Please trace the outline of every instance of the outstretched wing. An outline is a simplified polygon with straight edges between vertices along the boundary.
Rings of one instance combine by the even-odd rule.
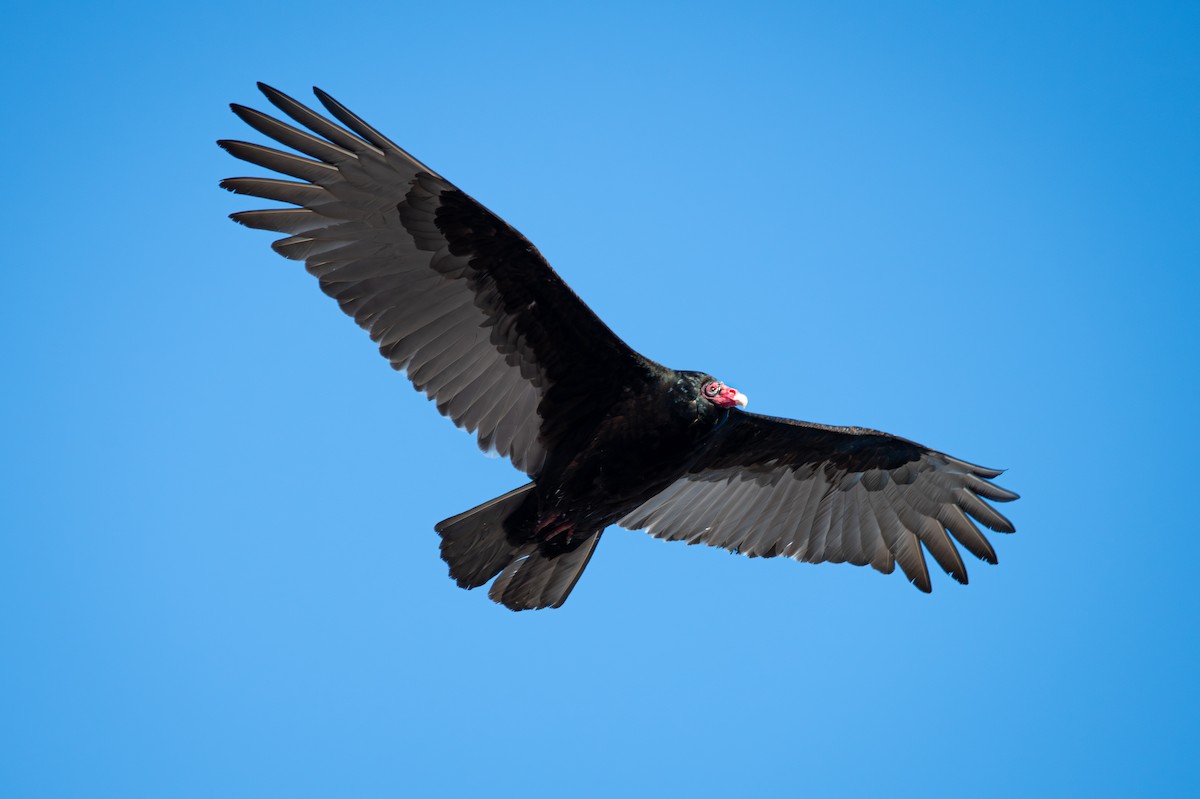
[[[317,88],[314,93],[339,125],[273,88],[258,84],[270,102],[307,131],[252,109],[233,104],[232,110],[251,127],[302,155],[239,141],[217,142],[233,156],[299,180],[241,177],[221,182],[228,190],[296,206],[234,213],[231,218],[247,226],[287,234],[272,246],[282,256],[303,261],[325,291],[378,343],[381,353],[458,426],[476,434],[481,449],[493,448],[527,474],[536,475],[559,437],[588,422],[607,407],[623,376],[648,364],[615,336],[557,275],[527,239],[431,169],[425,166]]]
[[[967,583],[966,569],[951,536],[975,556],[996,564],[996,553],[970,517],[996,532],[1014,533],[1014,525],[980,498],[1006,502],[1018,496],[987,481],[1001,472],[973,465],[889,434],[859,428],[831,427],[734,411],[725,426],[718,431],[690,472],[620,520],[621,527],[646,530],[656,537],[718,546],[753,557],[784,556],[807,562],[847,562],[891,573],[897,561],[905,574],[922,592],[932,591],[922,545],[954,580]]]

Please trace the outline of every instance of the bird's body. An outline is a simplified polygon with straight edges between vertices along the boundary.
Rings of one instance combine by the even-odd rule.
[[[644,378],[628,385],[601,417],[579,425],[559,445],[516,505],[500,508],[484,506],[502,518],[490,519],[481,514],[468,516],[462,536],[477,549],[455,550],[454,524],[460,517],[441,523],[436,529],[443,534],[443,553],[460,585],[471,588],[482,584],[526,548],[533,555],[517,562],[535,575],[537,565],[559,566],[564,584],[535,585],[499,583],[509,594],[509,603],[537,603],[573,585],[604,529],[629,514],[686,474],[712,436],[732,412],[702,399],[702,386],[713,378],[695,373],[680,373],[646,362]],[[501,532],[511,548],[485,549],[486,557],[479,559],[479,546]]]
[[[600,529],[613,523],[684,474],[718,426],[727,419],[730,411],[701,400],[696,380],[687,375],[660,368],[645,384],[621,397],[591,430],[584,429],[549,460],[537,480],[539,504],[545,514],[555,514],[580,526]]]
[[[995,554],[970,517],[997,531],[1012,532],[1012,525],[979,497],[1005,502],[1017,496],[987,481],[998,473],[877,431],[824,426],[745,413],[746,397],[704,373],[670,370],[632,351],[587,308],[521,234],[319,90],[317,96],[343,127],[261,83],[266,97],[307,131],[242,106],[233,109],[246,123],[304,156],[238,141],[219,143],[237,157],[303,181],[232,177],[221,184],[236,192],[289,203],[294,207],[233,214],[242,224],[288,234],[273,245],[280,254],[303,261],[328,293],[372,335],[382,353],[457,424],[476,434],[480,445],[509,458],[533,482],[436,525],[452,577],[469,589],[495,579],[489,595],[515,610],[562,605],[607,526],[642,527],[658,537],[710,544],[750,555],[868,564],[889,573],[896,562],[923,591],[931,590],[922,545],[953,578],[966,583],[966,571],[950,536],[983,560],[995,563]]]

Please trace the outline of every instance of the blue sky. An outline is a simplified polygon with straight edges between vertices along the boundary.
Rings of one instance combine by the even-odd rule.
[[[1193,577],[1200,231],[1200,22],[1189,4],[790,4],[554,5],[216,2],[189,11],[153,4],[23,6],[3,28],[6,179],[5,444],[0,450],[0,794],[10,797],[809,795],[1190,795],[1196,791],[1197,650]],[[887,430],[1007,472],[1016,536],[993,536],[1000,565],[969,562],[970,587],[937,574],[931,597],[869,570],[745,559],[613,529],[563,610],[515,615],[447,580],[432,524],[522,482],[506,462],[486,457],[405,383],[299,267],[269,252],[269,235],[236,227],[225,216],[251,205],[216,188],[219,178],[251,171],[214,147],[215,138],[256,138],[225,107],[231,101],[261,106],[256,79],[300,96],[317,83],[522,230],[617,333],[656,361],[711,372],[748,393],[759,412]]]

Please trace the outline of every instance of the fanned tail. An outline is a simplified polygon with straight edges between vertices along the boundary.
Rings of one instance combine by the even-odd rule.
[[[520,509],[535,485],[530,483],[434,525],[442,538],[441,556],[449,566],[451,576],[461,588],[471,589],[481,586],[500,574],[488,593],[491,599],[513,610],[537,609],[562,606],[588,562],[600,536],[599,531],[575,537],[568,543],[557,542],[513,541],[504,522]]]

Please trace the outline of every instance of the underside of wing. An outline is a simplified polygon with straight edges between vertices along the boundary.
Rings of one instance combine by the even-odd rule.
[[[996,564],[995,552],[974,521],[1002,534],[1015,532],[1011,523],[984,501],[1011,501],[1018,496],[989,482],[1001,472],[974,465],[879,431],[823,426],[736,412],[691,472],[620,520],[621,527],[646,530],[656,537],[722,547],[752,557],[783,556],[806,562],[846,562],[892,573],[896,564],[921,591],[930,592],[931,584],[923,549],[957,582],[967,583],[967,572],[954,541],[982,560]]]
[[[525,237],[320,90],[315,92],[336,123],[275,89],[259,84],[269,101],[302,127],[296,127],[255,110],[234,104],[233,111],[249,125],[293,152],[241,141],[219,141],[231,155],[296,180],[258,177],[229,178],[220,184],[231,191],[284,203],[291,207],[238,212],[231,217],[246,226],[285,234],[272,247],[284,257],[303,261],[325,292],[370,335],[393,366],[407,375],[454,423],[475,434],[482,449],[494,449],[527,474],[539,473],[557,430],[584,423],[603,405],[608,376],[638,368],[643,361],[612,333],[562,281]]]

